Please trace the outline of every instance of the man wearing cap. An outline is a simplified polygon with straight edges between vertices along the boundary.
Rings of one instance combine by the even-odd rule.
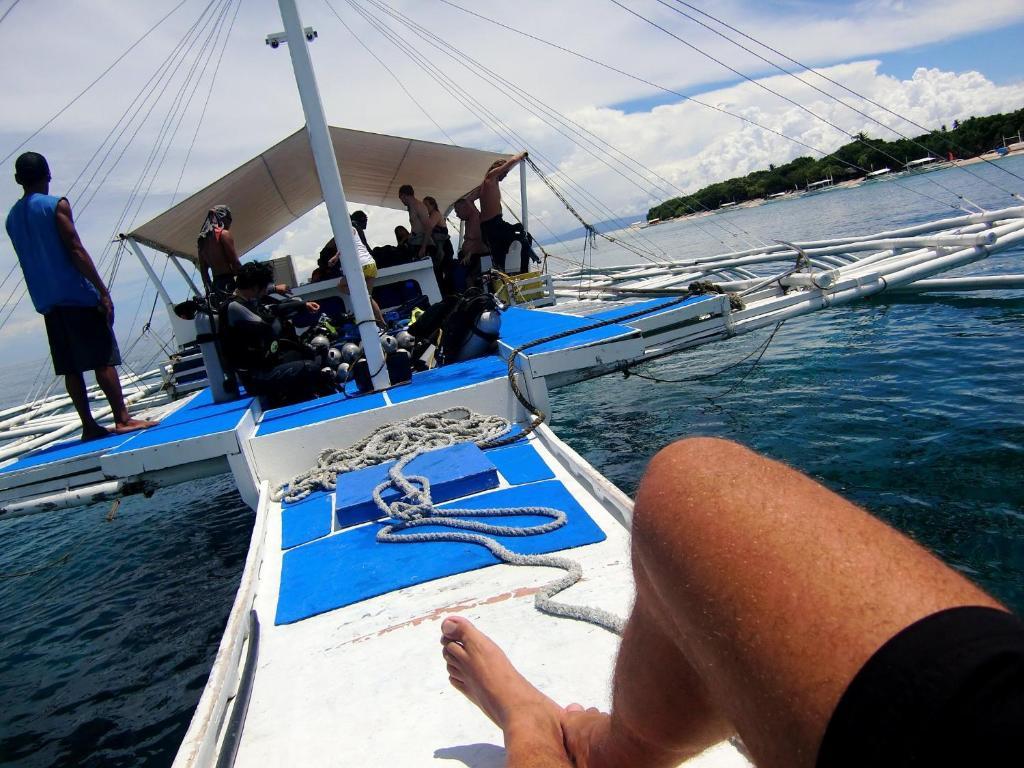
[[[113,331],[114,308],[109,292],[78,235],[68,200],[49,195],[50,172],[46,159],[38,153],[27,152],[16,158],[14,179],[24,188],[24,194],[11,209],[6,220],[6,228],[17,254],[33,304],[44,317],[55,373],[64,376],[67,390],[82,422],[82,439],[89,440],[108,435],[110,431],[100,425],[91,413],[83,372],[92,370],[110,406],[114,419],[113,433],[123,433],[152,426],[156,423],[132,418],[126,406],[116,368],[122,361]]]

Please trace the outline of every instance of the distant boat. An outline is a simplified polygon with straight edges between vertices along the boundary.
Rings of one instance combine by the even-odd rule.
[[[827,191],[833,188],[833,179],[831,176],[808,184],[805,190],[807,194],[814,194]]]

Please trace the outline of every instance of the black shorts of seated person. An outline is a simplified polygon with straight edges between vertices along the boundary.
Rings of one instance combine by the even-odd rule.
[[[490,250],[494,267],[500,271],[504,271],[507,254],[512,243],[515,239],[514,227],[506,222],[500,214],[485,221],[481,221],[480,225],[482,238]]]
[[[91,307],[71,306],[55,306],[45,313],[44,318],[55,374],[60,375],[77,374],[121,364],[121,359],[117,342],[104,310],[99,305]]]
[[[818,753],[817,768],[955,768],[1024,765],[1021,736],[1024,725],[1024,624],[1012,614],[986,607],[958,607],[935,613],[907,627],[882,646],[859,671],[839,701],[827,727]]]

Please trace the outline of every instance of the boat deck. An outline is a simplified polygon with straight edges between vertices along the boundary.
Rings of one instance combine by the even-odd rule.
[[[336,494],[323,494],[295,505],[265,503],[265,546],[253,606],[261,621],[259,656],[236,765],[320,764],[324,755],[334,755],[340,764],[412,766],[459,763],[481,768],[504,765],[501,732],[449,684],[438,641],[440,621],[453,612],[471,619],[503,646],[523,673],[559,703],[578,701],[604,708],[610,706],[610,682],[618,638],[600,627],[538,613],[532,602],[537,590],[558,574],[551,569],[502,565],[484,548],[466,543],[377,544],[377,521],[343,525],[338,510],[358,499],[372,479],[347,484],[343,474]],[[627,529],[608,504],[598,500],[592,488],[560,462],[550,445],[558,440],[545,430],[518,445],[481,452],[482,460],[496,471],[490,487],[454,498],[441,506],[460,508],[550,506],[566,511],[570,524],[556,532],[517,540],[516,551],[558,551],[582,562],[585,578],[560,598],[626,615],[633,597]],[[722,743],[688,766],[748,766],[735,748]],[[319,520],[319,537],[303,545],[287,539],[297,513]],[[467,464],[462,455],[432,470],[432,488],[441,487],[445,475]],[[537,524],[546,518],[508,517],[510,524]],[[379,467],[350,474],[381,474]]]

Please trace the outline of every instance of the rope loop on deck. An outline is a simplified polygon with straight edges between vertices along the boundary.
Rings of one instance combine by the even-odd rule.
[[[407,464],[430,449],[421,448],[397,461],[389,470],[388,479],[380,483],[373,491],[374,502],[389,522],[377,533],[376,540],[381,543],[411,543],[434,542],[467,543],[484,547],[502,562],[512,565],[550,567],[564,570],[566,575],[543,586],[535,595],[535,608],[546,614],[588,622],[621,636],[624,626],[623,619],[603,609],[555,601],[554,597],[580,581],[583,575],[582,566],[571,558],[550,554],[521,554],[510,550],[492,537],[497,536],[527,537],[546,534],[564,526],[568,522],[565,512],[550,507],[534,506],[511,508],[464,509],[456,508],[437,509],[432,501],[427,477],[403,474]],[[467,518],[500,518],[514,516],[535,516],[551,518],[547,522],[525,527],[501,525]],[[399,532],[426,526],[451,528],[456,530],[407,533]],[[403,495],[397,500],[388,502],[383,499],[383,492],[393,487]]]

